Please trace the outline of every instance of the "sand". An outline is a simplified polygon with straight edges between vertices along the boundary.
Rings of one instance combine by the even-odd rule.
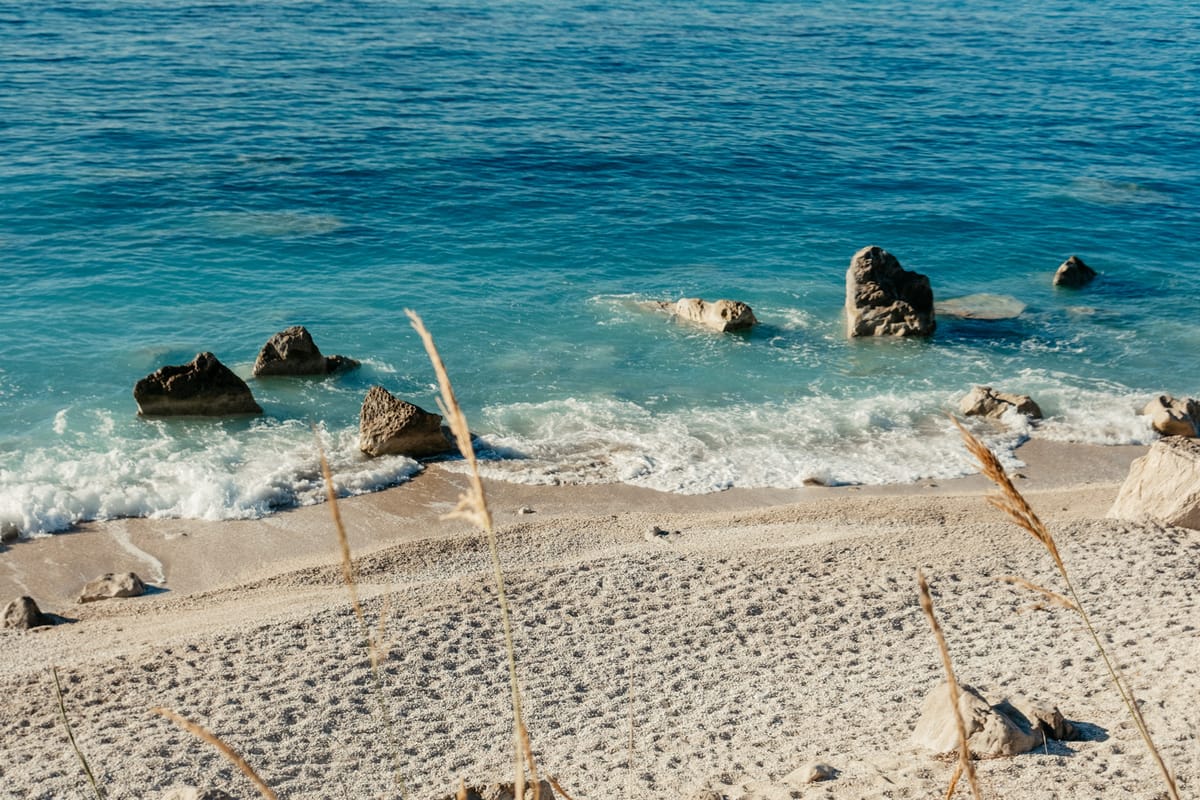
[[[1063,609],[1029,610],[1036,597],[996,580],[1010,573],[1062,589],[1044,549],[986,505],[981,478],[911,486],[728,492],[688,498],[623,487],[527,487],[488,482],[511,600],[528,723],[539,760],[575,798],[692,798],[707,789],[728,798],[925,798],[943,794],[953,766],[909,742],[922,700],[941,678],[939,657],[916,598],[914,572],[927,572],[959,676],[995,702],[1010,693],[1051,700],[1088,735],[1084,741],[1048,744],[1034,753],[978,763],[985,798],[1157,798],[1163,786],[1077,617]],[[58,666],[75,735],[110,797],[157,797],[174,784],[217,786],[242,799],[257,796],[250,784],[213,750],[149,711],[164,705],[208,727],[242,753],[283,798],[445,797],[460,778],[486,784],[510,775],[510,706],[490,563],[481,537],[461,523],[439,521],[465,479],[453,466],[434,466],[409,485],[343,502],[366,612],[388,642],[380,697],[341,576],[327,508],[305,508],[254,521],[115,520],[12,546],[0,554],[0,600],[27,593],[69,622],[32,632],[0,631],[0,798],[89,797],[89,790],[58,715],[48,666]],[[1018,452],[1028,464],[1017,481],[1057,536],[1081,595],[1143,703],[1144,714],[1186,798],[1200,785],[1200,634],[1196,631],[1200,532],[1104,519],[1130,461],[1144,448],[1091,448],[1034,441]],[[81,584],[103,571],[134,569],[159,589],[141,598],[75,605]],[[837,768],[831,781],[805,785],[792,773],[814,760]],[[381,720],[381,699],[395,722],[391,735]],[[401,792],[391,778],[397,764],[409,791]]]

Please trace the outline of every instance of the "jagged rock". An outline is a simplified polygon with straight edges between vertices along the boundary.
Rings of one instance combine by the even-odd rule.
[[[1053,285],[1071,288],[1079,288],[1092,281],[1097,275],[1096,271],[1088,266],[1076,256],[1072,255],[1059,266],[1053,278]]]
[[[359,362],[344,356],[324,356],[316,345],[307,329],[302,326],[292,326],[273,335],[259,352],[252,372],[256,377],[269,376],[319,375],[357,367]]]
[[[896,258],[881,248],[873,246],[864,248],[854,255],[846,275],[846,311],[849,336],[930,336],[936,328],[933,294],[928,277],[917,273],[904,270]]]
[[[415,458],[433,455],[451,450],[452,446],[442,430],[442,417],[399,399],[380,386],[375,386],[370,389],[363,402],[360,417],[360,450],[373,457],[388,454],[400,454]]]
[[[993,321],[1017,318],[1024,312],[1026,305],[1013,296],[982,293],[935,302],[935,311],[938,316],[954,317],[964,319]]]
[[[262,409],[255,401],[247,384],[218,360],[210,351],[198,354],[188,365],[163,367],[137,382],[133,392],[140,414],[149,416],[188,415],[216,416],[240,414],[262,414]]]
[[[1041,701],[1020,696],[1014,696],[1004,700],[995,707],[1022,727],[1046,738],[1064,741],[1076,740],[1082,737],[1073,724],[1067,720],[1056,706]]]
[[[663,303],[662,307],[682,319],[708,327],[720,332],[725,332],[749,328],[758,323],[750,306],[742,302],[721,299],[710,303],[698,298],[683,298],[672,305]]]
[[[78,600],[80,604],[106,599],[136,597],[145,593],[146,587],[142,580],[134,572],[125,573],[107,573],[91,581],[84,587]]]
[[[1163,524],[1200,530],[1200,441],[1190,438],[1173,436],[1161,439],[1154,443],[1146,455],[1133,461],[1128,474],[1108,515],[1112,518],[1131,520],[1155,520]]]
[[[975,758],[986,758],[1015,755],[1029,751],[1041,743],[1041,738],[1022,728],[1013,720],[988,704],[985,698],[971,686],[960,684],[959,707],[965,725],[968,747]],[[947,683],[943,681],[930,692],[923,704],[921,714],[912,736],[913,742],[937,753],[957,751],[959,744],[958,731]]]
[[[26,630],[36,627],[53,624],[53,620],[42,613],[34,600],[28,596],[22,596],[12,601],[4,608],[0,627]]]
[[[1196,438],[1200,433],[1200,402],[1193,399],[1176,399],[1169,395],[1162,395],[1150,401],[1144,408],[1142,414],[1151,417],[1151,424],[1154,430],[1166,436],[1182,436]]]
[[[0,524],[0,544],[8,544],[17,541],[20,536],[20,531],[19,527],[16,523],[5,521]]]
[[[1018,413],[1037,419],[1044,418],[1041,409],[1029,396],[998,392],[987,386],[976,386],[960,400],[959,409],[964,416],[982,416],[990,418],[998,418],[1014,408]]]
[[[234,800],[233,796],[222,790],[210,787],[204,788],[199,788],[187,786],[175,786],[161,796],[160,800]]]

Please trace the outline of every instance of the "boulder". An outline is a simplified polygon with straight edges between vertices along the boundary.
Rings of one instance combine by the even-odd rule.
[[[52,620],[41,612],[35,601],[30,596],[22,596],[12,601],[4,608],[0,627],[26,630],[41,626],[54,624]]]
[[[1161,439],[1154,443],[1146,455],[1133,461],[1128,474],[1108,515],[1112,518],[1131,520],[1153,520],[1169,525],[1200,530],[1200,441],[1192,438],[1173,436]]]
[[[20,536],[20,528],[16,523],[8,521],[0,522],[0,544],[8,544],[17,541]]]
[[[214,416],[244,414],[262,414],[262,409],[255,401],[247,384],[218,360],[210,351],[198,354],[190,364],[179,366],[164,366],[136,383],[133,392],[140,414],[149,416],[188,415]]]
[[[292,326],[273,335],[259,352],[253,371],[254,376],[277,376],[322,375],[359,366],[359,362],[344,356],[324,356],[316,345],[307,329],[302,326]]]
[[[1150,401],[1144,408],[1141,414],[1151,417],[1151,425],[1156,432],[1168,436],[1182,436],[1196,438],[1200,429],[1200,403],[1193,399],[1176,399],[1169,395],[1162,395]]]
[[[1009,411],[1014,409],[1019,413],[1035,419],[1042,419],[1043,415],[1038,405],[1028,396],[999,392],[987,386],[976,386],[960,400],[959,409],[964,416],[981,416],[989,418],[999,418]]]
[[[446,452],[454,448],[442,430],[442,416],[425,411],[417,406],[399,399],[380,386],[374,386],[368,392],[363,402],[360,414],[360,450],[372,457],[388,454],[400,454],[415,458],[424,457]]]
[[[86,603],[106,599],[136,597],[145,593],[146,587],[142,580],[134,572],[125,573],[107,573],[87,583],[78,599],[78,603]]]
[[[846,277],[846,310],[849,337],[872,336],[930,336],[936,327],[933,294],[927,276],[904,270],[894,256],[876,245],[859,250],[852,258]]]
[[[1053,277],[1053,285],[1071,288],[1079,288],[1090,282],[1097,276],[1096,272],[1075,255],[1071,255],[1068,259],[1059,266]]]
[[[750,306],[739,301],[719,300],[710,303],[698,298],[684,298],[671,305],[664,305],[665,309],[671,312],[681,319],[699,324],[721,332],[747,329],[758,323]]]
[[[1042,743],[1042,739],[1026,729],[1022,729],[1015,721],[991,706],[981,694],[971,686],[959,684],[959,708],[964,722],[968,746],[972,755],[977,758],[987,758],[1016,755],[1030,750]],[[940,754],[958,751],[959,735],[947,684],[944,680],[936,686],[925,699],[920,716],[912,736],[914,743]]]

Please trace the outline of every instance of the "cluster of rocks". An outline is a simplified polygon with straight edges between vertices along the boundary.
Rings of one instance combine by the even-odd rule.
[[[107,599],[135,597],[145,594],[147,590],[145,583],[133,572],[125,573],[107,573],[87,583],[78,598],[78,603],[89,603]],[[20,596],[6,605],[0,618],[0,627],[26,630],[55,624],[58,620],[52,615],[45,614],[31,596]]]
[[[975,687],[959,683],[958,710],[962,718],[971,755],[979,759],[1018,755],[1043,745],[1047,739],[1074,740],[1081,738],[1077,728],[1063,717],[1058,708],[1050,704],[1022,697],[1009,697],[992,706]],[[959,733],[948,682],[943,681],[927,695],[912,737],[913,743],[939,754],[955,752],[959,749]]]

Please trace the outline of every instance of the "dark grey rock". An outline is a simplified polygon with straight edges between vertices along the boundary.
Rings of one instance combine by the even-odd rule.
[[[359,367],[359,361],[343,356],[324,356],[304,326],[292,326],[273,335],[259,352],[252,372],[256,377],[273,376],[319,375]]]
[[[210,352],[199,353],[190,364],[178,366],[165,366],[136,383],[133,393],[141,415],[151,416],[188,415],[217,416],[262,413],[247,384],[223,364]]]
[[[20,536],[20,530],[16,523],[5,521],[0,524],[0,544],[8,544],[17,541]]]
[[[1091,268],[1076,256],[1072,255],[1058,267],[1053,279],[1053,285],[1069,288],[1079,288],[1091,282],[1097,275],[1096,271]]]
[[[34,600],[28,596],[22,596],[9,603],[4,609],[2,617],[2,627],[7,628],[27,630],[36,627],[53,624],[53,620],[42,613]]]

